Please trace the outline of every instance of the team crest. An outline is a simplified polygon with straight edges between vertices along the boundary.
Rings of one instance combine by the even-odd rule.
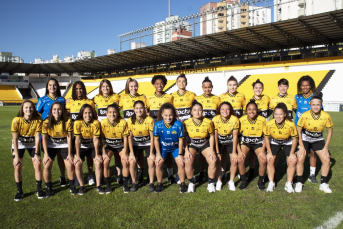
[[[177,134],[177,132],[176,131],[172,131],[172,134]]]

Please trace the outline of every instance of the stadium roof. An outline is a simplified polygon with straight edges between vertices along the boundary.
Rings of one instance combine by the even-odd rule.
[[[146,47],[117,53],[75,62],[69,63],[28,64],[24,63],[6,63],[0,62],[0,72],[17,73],[40,73],[44,74],[53,73],[57,74],[77,72],[81,73],[88,72],[95,73],[104,72],[108,72],[139,67],[200,59],[260,52],[318,45],[331,45],[336,43],[343,42],[343,10],[338,10],[320,14],[297,18],[293,19],[233,30],[176,41]]]

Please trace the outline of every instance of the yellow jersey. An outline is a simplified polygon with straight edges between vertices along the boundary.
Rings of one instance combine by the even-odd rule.
[[[216,115],[212,120],[215,130],[219,131],[218,132],[218,141],[220,144],[227,145],[233,142],[233,131],[235,130],[239,130],[239,121],[237,117],[233,115],[230,115],[230,117],[228,120],[224,121],[220,115]]]
[[[203,115],[204,117],[209,119],[212,120],[215,115],[216,117],[218,106],[219,108],[220,103],[220,99],[218,96],[214,95],[206,96],[205,94],[201,94],[203,95],[197,96],[195,98],[196,101],[203,105]]]
[[[177,91],[171,94],[173,97],[174,98],[173,103],[176,109],[177,114],[180,121],[183,122],[191,117],[190,113],[190,109],[193,101],[196,96],[195,93],[189,91],[185,91],[181,94],[180,95],[179,91]]]
[[[206,118],[203,118],[199,124],[196,124],[193,119],[192,117],[184,122],[184,129],[185,133],[188,133],[188,136],[190,140],[190,144],[198,148],[200,148],[204,146],[209,143],[209,141],[210,135],[214,134],[214,126],[212,121]]]
[[[269,106],[271,110],[274,110],[278,103],[285,103],[286,107],[287,105],[288,114],[287,114],[289,118],[293,120],[293,117],[292,112],[297,110],[297,103],[295,97],[287,94],[283,96],[279,94],[277,96],[273,97],[272,98],[270,102],[270,106]]]
[[[70,119],[74,122],[77,118],[82,106],[85,104],[89,104],[95,111],[95,105],[93,101],[93,100],[88,99],[76,100],[70,99],[68,103],[66,104],[66,108],[70,113]]]
[[[250,120],[246,114],[239,119],[240,123],[240,133],[242,133],[242,143],[251,144],[258,144],[263,143],[263,133],[265,132],[266,124],[266,119],[263,117],[258,115],[256,119],[254,121],[250,121]]]
[[[48,144],[48,148],[68,148],[67,138],[67,134],[73,132],[73,128],[71,119],[68,118],[65,123],[65,131],[63,131],[62,121],[59,122],[54,125],[52,129],[49,129],[48,126],[49,120],[47,119],[43,122],[42,131],[42,135],[47,135]]]
[[[93,99],[93,102],[97,105],[98,113],[98,120],[100,121],[108,116],[106,116],[107,112],[107,107],[112,104],[114,103],[118,104],[120,96],[117,94],[115,93],[109,96],[99,95],[101,94],[96,95]]]
[[[11,127],[11,132],[14,133],[18,133],[19,137],[18,138],[18,149],[23,149],[36,148],[35,143],[35,136],[37,132],[41,132],[42,130],[42,124],[43,122],[41,116],[37,119],[28,121],[23,117],[16,117],[12,120]],[[13,138],[12,141],[12,149],[14,149],[13,142]]]
[[[135,123],[132,123],[132,118],[130,117],[127,122],[129,132],[131,132],[133,136],[133,145],[138,146],[149,146],[151,142],[150,135],[151,132],[153,132],[154,126],[154,120],[149,116],[148,116],[141,122],[140,123],[137,119]]]
[[[93,140],[94,136],[96,137],[100,137],[100,123],[98,120],[94,119],[88,124],[87,124],[82,120],[76,120],[74,123],[74,129],[73,127],[74,135],[76,136],[80,136],[81,138],[81,148],[90,148],[94,147]]]
[[[323,135],[323,131],[325,127],[328,129],[333,128],[333,123],[331,117],[327,112],[323,111],[322,110],[318,116],[319,117],[315,117],[311,109],[302,114],[297,124],[297,126],[302,128],[302,140],[305,141],[311,142],[316,142],[324,139]]]
[[[220,95],[220,103],[225,102],[229,102],[232,106],[235,112],[237,117],[240,118],[243,114],[243,108],[245,104],[245,95],[241,93],[237,92],[233,95],[227,92]]]
[[[147,107],[145,95],[137,94],[134,96],[130,94],[122,94],[119,101],[119,107],[123,109],[124,119],[126,120],[131,117],[134,113],[134,111],[133,106],[136,101],[140,100],[144,102],[145,106],[146,107]]]
[[[296,128],[294,122],[290,121],[286,119],[280,126],[276,123],[275,119],[271,119],[273,120],[268,121],[266,125],[266,128],[264,134],[266,137],[270,137],[270,140],[271,144],[282,145],[291,145],[292,143],[292,138],[297,138],[298,136]]]
[[[259,99],[256,99],[254,95],[251,99],[254,99],[256,104],[257,104],[258,108],[258,114],[266,118],[270,117],[269,116],[268,113],[270,101],[270,97],[266,95],[261,95],[263,96]],[[250,100],[248,101],[247,99],[246,103],[243,108],[244,108],[244,111],[246,111],[246,106]]]
[[[127,123],[124,119],[120,119],[118,123],[117,122],[113,124],[106,118],[101,121],[101,127],[103,138],[104,136],[105,146],[107,146],[113,148],[119,148],[124,146],[124,142],[123,137],[129,135],[127,124]]]
[[[146,97],[147,105],[147,106],[150,110],[150,116],[155,120],[157,119],[158,111],[162,105],[166,103],[170,103],[173,104],[173,96],[165,93],[160,96],[157,95],[155,91],[154,95],[150,95]]]

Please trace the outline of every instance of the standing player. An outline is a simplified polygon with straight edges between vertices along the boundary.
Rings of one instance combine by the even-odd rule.
[[[72,122],[67,116],[63,103],[59,102],[54,102],[51,106],[48,118],[43,122],[42,132],[43,138],[42,136],[44,154],[43,163],[44,167],[44,171],[43,173],[45,182],[47,187],[46,196],[47,197],[53,196],[52,184],[51,182],[53,161],[57,154],[60,154],[64,161],[65,165],[67,169],[68,177],[70,185],[70,191],[73,195],[77,193],[74,185],[74,181],[75,177],[73,160],[72,143],[71,137],[72,133]]]
[[[22,159],[26,149],[31,157],[32,162],[35,172],[35,176],[37,188],[37,195],[38,199],[46,198],[42,190],[42,173],[41,168],[40,145],[40,135],[42,128],[42,120],[36,110],[34,105],[32,101],[26,100],[22,103],[18,115],[12,121],[11,127],[12,137],[12,151],[14,171],[14,176],[17,187],[17,193],[14,199],[16,201],[20,201],[24,196],[22,188]]]
[[[74,160],[75,170],[76,176],[80,185],[79,195],[84,195],[85,191],[83,176],[82,163],[86,156],[93,158],[95,166],[96,184],[97,190],[99,194],[104,194],[105,192],[101,185],[102,158],[100,147],[100,125],[99,121],[95,118],[94,111],[92,106],[88,104],[84,104],[81,108],[77,119],[74,123],[74,127],[73,129],[75,137],[75,148],[76,154]]]
[[[156,151],[156,174],[158,183],[155,192],[160,193],[163,188],[162,182],[163,176],[163,164],[168,154],[172,155],[177,165],[178,169],[178,174],[181,182],[180,187],[180,193],[187,193],[187,187],[185,183],[185,166],[183,153],[183,149],[184,131],[182,123],[176,119],[176,110],[171,103],[164,103],[161,107],[158,113],[158,120],[155,124],[153,133],[154,137],[154,143]]]
[[[285,190],[289,193],[293,193],[294,191],[292,184],[295,172],[297,159],[295,152],[297,145],[298,141],[297,140],[298,136],[296,128],[293,122],[288,119],[287,112],[287,106],[283,103],[279,103],[274,110],[274,118],[267,123],[265,133],[264,141],[267,151],[267,169],[269,180],[269,184],[266,190],[268,192],[272,192],[275,188],[275,184],[274,180],[275,170],[274,162],[277,155],[280,151],[282,147],[286,155],[287,166],[287,181],[285,185]]]
[[[316,86],[314,81],[311,76],[305,75],[307,76],[302,76],[299,80],[297,84],[297,94],[295,98],[297,102],[297,107],[295,119],[295,125],[297,125],[298,121],[303,113],[311,109],[310,105],[310,101],[312,97],[316,92]],[[310,149],[310,175],[308,179],[311,183],[318,183],[315,176],[317,158],[313,149]]]
[[[36,105],[37,112],[41,114],[43,121],[46,120],[49,114],[51,106],[54,102],[61,102],[65,107],[65,99],[61,96],[61,92],[59,84],[57,80],[53,78],[50,78],[46,85],[46,89],[45,96],[42,97],[38,99],[38,101]],[[60,184],[62,188],[66,185],[65,174],[65,166],[64,161],[60,154],[58,154],[57,157],[59,167],[61,175],[60,176]]]
[[[319,189],[327,193],[332,193],[328,183],[328,176],[330,169],[330,154],[328,149],[330,142],[332,138],[333,130],[333,123],[331,118],[329,114],[321,110],[322,106],[322,93],[320,92],[310,98],[312,99],[310,101],[311,110],[305,112],[300,118],[297,125],[297,129],[299,136],[299,142],[300,148],[297,154],[298,159],[297,170],[297,181],[295,191],[297,192],[301,192],[303,187],[302,174],[303,174],[305,157],[308,150],[312,148],[318,156],[322,162],[321,171],[321,183]],[[326,126],[326,128],[328,133],[326,143],[323,136],[323,131]]]
[[[216,161],[217,159],[215,149],[215,145],[214,126],[212,121],[208,119],[203,116],[203,109],[202,105],[195,100],[192,105],[191,109],[191,113],[192,117],[184,122],[185,131],[190,139],[190,143],[189,145],[185,143],[185,149],[186,171],[187,177],[190,182],[188,186],[188,192],[190,193],[194,192],[195,187],[194,174],[194,163],[197,152],[202,155],[206,158],[208,165],[208,179],[209,181],[207,189],[210,193],[215,193],[216,171]]]

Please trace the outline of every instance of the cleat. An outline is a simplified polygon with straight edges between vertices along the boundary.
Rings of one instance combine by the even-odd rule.
[[[204,182],[205,178],[204,173],[200,173],[198,178],[198,182],[199,184]]]
[[[38,199],[42,199],[46,197],[43,191],[44,190],[39,190],[39,192],[38,190],[36,194],[38,198]]]
[[[46,191],[46,198],[52,197],[54,195],[53,190],[48,188]]]
[[[303,187],[304,185],[300,182],[298,182],[296,183],[295,192],[299,193],[302,192]]]
[[[324,193],[332,193],[332,191],[329,186],[330,185],[326,183],[322,183],[321,185],[320,183],[319,190],[326,192]]]
[[[309,181],[314,184],[317,184],[318,182],[316,179],[315,175],[310,175],[308,179],[308,181]]]
[[[266,192],[273,192],[273,191],[275,188],[275,183],[271,181],[270,181],[266,190]]]
[[[132,183],[132,185],[130,189],[130,192],[136,192],[138,189],[138,184],[136,183]]]
[[[244,190],[247,186],[247,182],[246,181],[242,181],[240,186],[239,187],[240,190]]]
[[[222,185],[223,183],[222,182],[218,180],[216,184],[216,191],[221,191]]]
[[[99,194],[105,194],[105,190],[100,186],[96,188],[98,189],[97,190]]]
[[[61,187],[65,187],[67,184],[65,177],[60,176],[59,181],[60,181],[60,185]]]
[[[88,175],[87,181],[88,179],[88,183],[90,186],[95,185],[95,183],[94,179],[92,175],[90,175],[89,177]]]
[[[169,176],[168,178],[168,182],[171,184],[176,184],[176,182],[174,176]]]
[[[111,187],[110,186],[106,186],[105,192],[106,194],[110,194],[112,191]]]
[[[160,183],[158,183],[155,190],[155,193],[161,193],[163,189],[163,185]]]
[[[214,183],[209,183],[207,187],[207,189],[209,192],[210,193],[215,193],[216,189],[215,188]]]
[[[120,175],[116,177],[117,182],[120,186],[121,185],[123,184],[123,180],[122,175]]]
[[[129,193],[130,191],[129,187],[127,185],[123,185],[123,189],[124,193]]]
[[[180,185],[180,193],[187,193],[187,186],[183,181]]]
[[[17,201],[19,201],[23,199],[24,195],[23,193],[18,191],[16,195],[15,196],[14,200]]]
[[[80,188],[78,194],[80,195],[84,195],[85,193],[85,187],[84,186],[80,186]]]
[[[155,188],[153,183],[150,183],[149,185],[148,192],[152,192],[155,191]]]
[[[284,189],[289,193],[294,193],[294,188],[293,190],[292,182],[286,182]]]
[[[229,181],[228,186],[230,191],[236,191],[236,190],[235,186],[234,181]]]
[[[195,191],[195,184],[193,183],[189,183],[188,187],[188,191],[186,192],[190,193],[194,193]]]
[[[77,194],[77,190],[76,190],[75,186],[71,186],[70,189],[70,193],[73,195]]]
[[[259,189],[260,190],[264,190],[265,188],[265,184],[262,182],[258,182],[257,186]]]

